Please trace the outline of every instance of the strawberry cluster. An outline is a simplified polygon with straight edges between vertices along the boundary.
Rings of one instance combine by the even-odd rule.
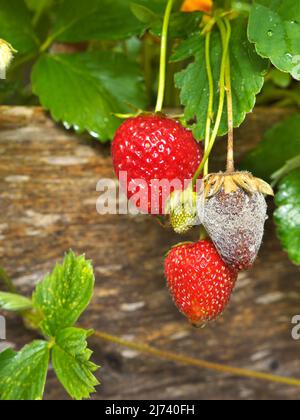
[[[193,325],[202,325],[219,317],[223,312],[229,301],[240,271],[248,269],[253,265],[262,242],[267,211],[265,194],[272,194],[272,190],[267,184],[248,173],[230,172],[210,175],[203,180],[201,194],[196,194],[191,182],[203,158],[203,147],[193,138],[192,133],[175,120],[157,115],[142,115],[128,120],[120,127],[115,136],[112,147],[113,162],[116,175],[120,178],[121,171],[127,173],[128,184],[123,186],[129,199],[139,191],[141,200],[135,204],[145,213],[164,215],[166,208],[170,213],[170,221],[177,233],[185,233],[196,221],[204,226],[210,238],[194,243],[179,244],[168,253],[165,263],[165,273],[173,300],[178,308]],[[166,180],[172,183],[176,178],[183,186],[188,179],[189,183],[184,194],[175,188],[164,189],[162,180]],[[158,201],[153,203],[153,189],[160,185],[158,193]],[[188,206],[183,206],[187,198],[189,198]]]

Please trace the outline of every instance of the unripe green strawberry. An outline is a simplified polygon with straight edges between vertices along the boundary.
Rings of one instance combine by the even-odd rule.
[[[170,196],[167,205],[166,212],[170,214],[170,221],[173,228],[176,233],[180,234],[184,234],[188,232],[191,228],[199,223],[197,212],[197,193],[193,191],[189,186],[184,192],[178,191],[173,192]]]

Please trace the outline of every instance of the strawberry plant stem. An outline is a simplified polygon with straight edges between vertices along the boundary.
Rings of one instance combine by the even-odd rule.
[[[201,225],[200,228],[200,232],[199,239],[200,241],[205,240],[208,238],[208,235],[203,225]]]
[[[12,281],[12,280],[6,272],[1,266],[0,269],[0,281],[4,284],[7,289],[8,292],[11,293],[15,294],[17,292],[15,287]]]
[[[218,134],[223,112],[225,99],[225,73],[231,33],[227,31],[225,26],[222,20],[218,20],[217,23],[221,34],[222,40],[223,50],[221,66],[219,85],[220,94],[218,110],[214,127],[210,140],[209,145],[205,153],[201,163],[195,174],[192,182],[195,187],[197,180],[201,174],[208,159],[215,143]]]
[[[209,101],[208,108],[206,125],[205,148],[205,152],[208,150],[210,141],[211,127],[213,113],[214,95],[214,84],[211,64],[210,55],[211,34],[210,30],[206,35],[205,44],[205,48],[206,66],[209,85]],[[204,176],[207,176],[209,172],[209,161],[207,158],[204,168]]]
[[[300,155],[297,155],[296,157],[292,159],[287,161],[286,164],[277,171],[271,175],[272,183],[272,187],[275,187],[280,180],[294,170],[300,168]]]
[[[274,383],[279,383],[296,387],[300,387],[300,380],[298,379],[278,376],[261,372],[252,371],[247,369],[237,368],[225,365],[208,362],[204,360],[198,359],[175,353],[158,349],[154,347],[144,344],[126,340],[97,330],[94,334],[96,338],[122,346],[136,351],[145,354],[160,358],[160,359],[174,362],[203,369],[211,370],[222,373],[242,377],[266,381]]]
[[[227,10],[231,10],[232,6],[232,0],[225,0],[224,3],[224,9]]]
[[[150,102],[152,98],[152,81],[153,83],[152,76],[152,50],[153,46],[150,39],[147,35],[147,33],[144,37],[143,44],[143,50],[142,48],[143,56],[143,62],[144,76],[147,94]]]
[[[233,123],[233,100],[232,95],[231,72],[231,66],[230,55],[228,51],[226,63],[225,79],[227,99],[228,123],[228,137],[227,160],[227,172],[231,173],[235,171],[234,162],[234,146]],[[231,35],[231,26],[229,20],[225,17],[225,22],[227,33]]]
[[[174,0],[168,0],[168,1],[164,17],[162,33],[161,44],[160,62],[159,81],[158,94],[156,107],[154,112],[161,112],[163,107],[164,97],[165,93],[166,75],[167,56],[168,46],[168,33],[170,18],[173,6]]]

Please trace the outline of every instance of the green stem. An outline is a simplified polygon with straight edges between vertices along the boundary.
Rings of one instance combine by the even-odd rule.
[[[214,84],[211,64],[210,55],[211,34],[211,30],[206,34],[205,45],[206,67],[208,79],[209,87],[209,100],[207,116],[206,125],[205,148],[205,152],[208,150],[210,141],[211,127],[212,119],[213,115],[214,93]],[[204,176],[207,176],[209,172],[209,163],[208,158],[204,166]]]
[[[300,387],[300,380],[293,378],[276,376],[266,373],[253,371],[246,369],[208,362],[204,360],[192,358],[184,355],[159,349],[146,344],[126,340],[122,338],[100,331],[95,331],[94,336],[101,340],[134,350],[142,354],[155,357],[166,361],[170,361],[188,366],[192,366],[195,368],[206,369],[222,373],[241,377],[255,379],[275,383],[279,383],[296,387]]]
[[[0,268],[0,280],[6,287],[9,293],[13,293],[14,294],[17,292],[15,287],[13,283],[11,278],[8,275],[5,270],[1,267]]]
[[[38,53],[36,52],[26,55],[19,59],[15,60],[11,66],[11,71],[14,71],[26,64],[34,60],[38,57]]]
[[[33,18],[32,23],[34,27],[37,26],[38,23],[42,15],[43,11],[42,7],[39,7],[36,11],[36,12]]]
[[[200,231],[199,240],[202,241],[207,239],[208,237],[207,231],[206,230],[202,224],[200,227]]]
[[[170,18],[173,6],[174,0],[168,0],[164,18],[162,33],[161,46],[160,60],[159,83],[158,94],[156,107],[154,112],[161,112],[163,107],[166,79],[167,52],[168,48],[168,33]]]
[[[147,94],[149,99],[149,102],[151,102],[152,98],[152,49],[153,47],[151,42],[147,35],[145,35],[143,42],[143,52],[142,56],[143,62],[144,76]]]
[[[272,185],[273,187],[285,176],[292,171],[296,169],[300,168],[300,154],[292,159],[287,161],[286,164],[273,174],[272,173],[271,179],[273,180]]]
[[[234,141],[233,124],[234,126],[233,119],[233,102],[232,93],[231,70],[231,64],[230,55],[228,52],[226,62],[225,81],[227,97],[228,124],[228,136],[227,159],[227,172],[231,173],[235,171],[234,162]],[[231,37],[231,26],[229,20],[225,17],[225,23],[227,32]]]
[[[215,125],[211,136],[209,145],[205,153],[201,163],[194,176],[193,181],[193,186],[195,186],[197,180],[201,174],[207,161],[214,146],[218,134],[223,112],[225,99],[225,73],[231,33],[227,31],[225,26],[222,20],[218,20],[217,23],[221,34],[223,49],[220,76],[219,86],[220,94],[218,110]]]
[[[47,51],[55,40],[57,38],[54,36],[49,36],[45,41],[40,48],[40,53],[43,53]]]

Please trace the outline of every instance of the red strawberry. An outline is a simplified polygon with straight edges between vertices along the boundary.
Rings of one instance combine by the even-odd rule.
[[[237,279],[237,272],[227,266],[221,258],[212,242],[205,240],[195,243],[187,243],[179,245],[170,251],[165,263],[165,272],[168,282],[169,287],[175,303],[178,308],[190,321],[193,325],[200,325],[216,319],[224,310],[229,300]]]
[[[159,186],[158,182],[163,180],[170,181],[179,180],[182,190],[184,181],[192,179],[203,157],[202,147],[194,139],[192,133],[176,121],[163,116],[153,115],[145,115],[130,119],[123,123],[116,133],[112,146],[112,153],[114,168],[117,176],[120,180],[120,172],[127,172],[127,185],[123,185],[121,180],[122,187],[127,191],[128,200],[137,193],[141,192],[141,199],[136,203],[139,210],[148,213],[161,215],[165,213],[165,205],[169,194],[178,188],[165,186]],[[158,198],[155,203],[152,195],[156,193]],[[129,188],[131,181],[133,188]]]

